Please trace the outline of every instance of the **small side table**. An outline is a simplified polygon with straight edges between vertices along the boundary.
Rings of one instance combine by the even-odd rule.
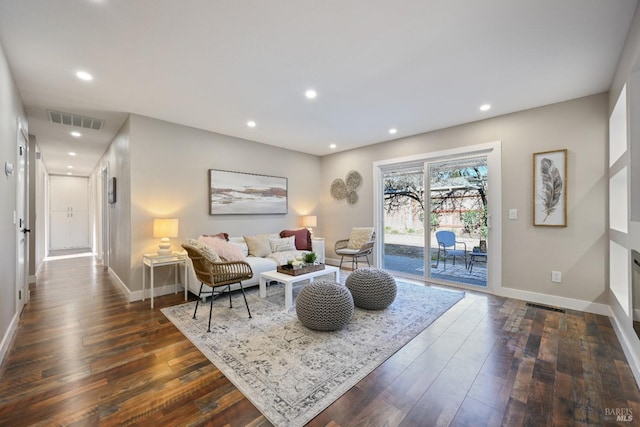
[[[312,237],[312,249],[317,255],[317,259],[316,261],[323,264],[325,263],[325,239],[323,238],[316,237]]]
[[[142,300],[145,301],[146,287],[146,271],[145,266],[149,267],[150,271],[150,290],[151,308],[154,308],[154,268],[160,266],[174,265],[175,283],[175,294],[178,290],[178,266],[181,265],[184,267],[183,285],[185,290],[185,302],[187,299],[188,286],[187,263],[187,254],[185,253],[174,252],[173,254],[169,255],[147,254],[143,254],[143,279],[142,286],[143,296]]]
[[[489,253],[483,252],[469,252],[468,255],[470,255],[470,260],[468,266],[469,273],[472,273],[474,263],[476,262],[476,257],[483,257],[486,262],[488,254]]]

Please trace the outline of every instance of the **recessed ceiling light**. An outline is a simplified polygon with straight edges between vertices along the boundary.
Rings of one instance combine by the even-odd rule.
[[[74,152],[69,152],[68,155],[72,156],[76,156],[76,153]]]
[[[330,144],[330,146],[328,146],[332,149],[334,149],[338,146],[335,144]]]
[[[313,89],[309,89],[305,92],[305,96],[309,99],[313,99],[316,98],[317,94],[317,92]]]
[[[77,131],[73,131],[69,133],[72,135],[72,136],[77,138],[81,136],[81,133]]]
[[[389,128],[389,133],[391,134],[395,134],[397,133],[397,129],[395,128],[391,128],[390,130]]]
[[[67,175],[73,175],[73,173],[71,172],[67,172]]]
[[[68,165],[67,168],[69,169],[73,169],[73,166],[72,165]]]
[[[92,75],[87,72],[83,71],[78,71],[77,73],[76,71],[76,76],[80,79],[85,81],[89,81],[93,80],[93,79]]]
[[[491,107],[491,105],[489,104],[484,104],[480,106],[480,110],[483,111],[488,111]]]
[[[256,122],[254,121],[248,121],[247,124],[248,127],[252,128],[256,127]]]

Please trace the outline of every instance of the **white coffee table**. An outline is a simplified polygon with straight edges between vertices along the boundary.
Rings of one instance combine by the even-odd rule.
[[[266,272],[260,274],[259,285],[261,298],[266,298],[266,286],[268,281],[276,281],[285,284],[285,309],[288,310],[292,305],[292,285],[297,282],[303,281],[308,279],[312,282],[315,277],[321,276],[333,273],[335,277],[335,281],[339,283],[340,277],[340,271],[338,267],[326,265],[324,269],[296,276],[280,273],[275,270]]]

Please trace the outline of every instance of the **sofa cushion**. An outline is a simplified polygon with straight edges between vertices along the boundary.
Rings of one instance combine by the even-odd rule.
[[[218,255],[222,260],[227,261],[240,261],[244,260],[244,255],[240,249],[232,244],[221,238],[217,237],[212,237],[205,235],[201,235],[203,236],[199,236],[198,240],[206,244],[212,248]]]
[[[269,255],[272,251],[271,252],[270,239],[272,238],[276,238],[279,236],[276,234],[258,234],[260,235],[248,236],[244,236],[244,239],[247,244],[248,248],[248,252],[250,256],[263,257]]]
[[[295,236],[289,236],[291,237],[279,238],[274,238],[270,239],[271,253],[282,252],[296,250],[295,243]]]
[[[233,237],[233,236],[229,238],[229,243],[233,245],[239,249],[243,254],[246,258],[249,255],[248,246],[246,242],[243,237]]]
[[[280,232],[280,237],[284,237],[295,236],[295,248],[299,250],[312,250],[311,234],[308,229],[300,229],[298,230],[284,230]]]

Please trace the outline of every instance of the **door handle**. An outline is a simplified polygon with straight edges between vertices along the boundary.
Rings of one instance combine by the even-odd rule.
[[[25,234],[30,232],[32,230],[25,228],[24,228],[20,231]]]

